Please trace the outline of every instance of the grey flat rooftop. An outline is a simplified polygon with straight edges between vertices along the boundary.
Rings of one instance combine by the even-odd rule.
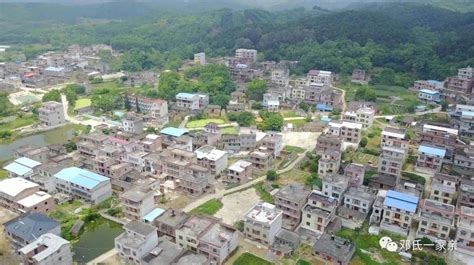
[[[132,231],[142,235],[146,236],[156,231],[156,229],[154,226],[138,221],[132,221],[128,223],[123,227],[125,228]]]
[[[167,240],[160,240],[157,247],[155,248],[148,254],[143,257],[143,261],[150,265],[158,265],[171,264],[177,260],[184,252],[184,249],[179,246],[178,245]]]
[[[306,200],[309,195],[311,191],[301,184],[291,184],[281,188],[275,195],[275,197],[281,197],[291,201],[296,201],[298,202],[302,200]]]

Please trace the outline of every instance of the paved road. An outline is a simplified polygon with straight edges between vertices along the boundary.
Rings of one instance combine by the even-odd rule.
[[[218,199],[228,194],[251,187],[256,184],[266,179],[266,176],[264,175],[246,183],[242,185],[226,190],[222,190],[217,192],[218,193],[210,194],[206,195],[194,201],[183,208],[183,212],[189,212],[195,208],[210,200],[214,199]],[[306,152],[299,155],[297,159],[296,159],[289,165],[285,168],[277,171],[278,174],[281,174],[291,170],[305,157]]]
[[[190,116],[191,115],[189,115],[185,116],[185,117],[181,123],[180,122],[179,128],[186,128],[186,125]]]

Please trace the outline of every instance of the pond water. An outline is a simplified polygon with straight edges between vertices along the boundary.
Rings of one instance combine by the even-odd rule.
[[[14,157],[13,151],[21,146],[27,145],[25,146],[41,147],[50,144],[61,144],[66,142],[73,137],[73,129],[69,126],[62,126],[62,127],[32,135],[19,138],[12,142],[0,144],[0,161],[3,161],[11,159]]]
[[[122,225],[100,218],[95,222],[87,225],[78,242],[74,244],[72,248],[74,252],[73,259],[76,262],[80,264],[84,264],[94,259],[110,250],[114,247],[114,239],[123,232]]]

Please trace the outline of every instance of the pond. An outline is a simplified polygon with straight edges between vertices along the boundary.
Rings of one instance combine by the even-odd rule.
[[[61,144],[66,142],[73,137],[74,128],[70,125],[66,125],[58,128],[40,133],[19,138],[12,142],[0,144],[0,161],[3,161],[11,159],[14,157],[14,150],[24,145],[28,146],[39,147],[45,146],[51,144]]]
[[[122,226],[121,225],[105,219],[101,217],[95,222],[87,225],[78,242],[73,245],[73,249],[74,253],[73,260],[80,264],[84,264],[92,260],[114,248],[114,239],[123,232]]]

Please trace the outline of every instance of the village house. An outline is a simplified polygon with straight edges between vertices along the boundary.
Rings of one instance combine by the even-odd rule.
[[[309,195],[312,192],[303,185],[297,184],[291,184],[280,188],[278,192],[273,195],[275,206],[279,209],[283,211],[283,226],[288,228],[292,231],[300,222],[302,209],[306,203]]]
[[[446,158],[452,158],[453,156],[454,149],[457,144],[458,130],[445,126],[434,124],[424,123],[421,131],[417,133],[417,137],[416,138],[418,143],[424,143],[446,149]]]
[[[459,212],[459,216],[457,224],[457,230],[455,240],[457,243],[457,250],[464,253],[471,255],[474,253],[474,209],[471,207],[461,206]]]
[[[396,233],[405,236],[407,235],[411,226],[412,221],[417,209],[419,198],[414,196],[391,190],[388,190],[383,203],[383,215],[380,226],[380,229]]]
[[[57,235],[51,233],[47,233],[42,235],[34,241],[20,249],[19,253],[24,264],[39,265],[57,264],[58,265],[67,265],[72,264],[72,255],[70,242]]]
[[[282,87],[287,87],[289,84],[289,80],[290,78],[289,73],[289,69],[287,68],[279,68],[277,69],[273,69],[271,72],[271,82],[276,85]]]
[[[319,258],[319,259],[323,260],[329,264],[348,265],[351,261],[356,249],[355,244],[346,239],[325,233],[313,244],[313,254]]]
[[[315,150],[317,155],[322,155],[328,151],[329,150],[334,150],[340,152],[342,149],[342,142],[339,138],[338,136],[331,134],[324,134],[324,133],[319,136],[317,140],[317,144]]]
[[[344,171],[344,175],[349,178],[349,186],[352,187],[357,187],[362,186],[364,178],[365,173],[365,169],[364,165],[359,164],[355,163],[350,163],[345,167]]]
[[[467,137],[473,139],[474,137],[474,112],[470,111],[463,111],[459,119],[459,134],[462,136]]]
[[[419,90],[417,98],[422,101],[424,101],[428,103],[439,103],[441,100],[441,95],[439,91],[437,91],[426,89],[423,89]]]
[[[130,101],[132,106],[135,110],[139,109],[141,113],[144,113],[150,115],[154,118],[158,120],[159,124],[166,124],[168,121],[168,106],[167,101],[160,99],[155,99],[142,96],[131,96]]]
[[[457,200],[457,207],[459,208],[462,206],[471,207],[469,208],[474,208],[474,180],[470,179],[462,178],[460,182],[459,193]]]
[[[120,195],[120,199],[122,207],[123,216],[128,219],[131,220],[141,221],[146,215],[154,209],[155,202],[154,198],[155,194],[155,191],[149,187],[136,186]]]
[[[457,147],[454,152],[453,167],[454,170],[459,173],[466,176],[474,176],[474,143],[470,144],[472,145],[466,146]]]
[[[136,264],[141,264],[141,259],[146,255],[158,245],[158,237],[157,230],[154,226],[138,221],[132,221],[123,226],[124,232],[115,239],[115,249],[122,260]]]
[[[457,194],[456,193],[459,186],[459,180],[457,176],[439,173],[435,173],[435,174],[432,178],[430,193],[429,198],[435,201],[444,202],[442,203],[452,204]]]
[[[322,155],[318,162],[318,174],[320,177],[324,177],[331,174],[338,173],[339,171],[341,159],[341,152],[339,151],[333,150],[329,150],[322,154]]]
[[[239,60],[239,62],[247,64],[252,64],[256,62],[257,60],[257,50],[253,49],[237,49],[235,52],[235,58]]]
[[[47,213],[53,210],[56,205],[52,196],[40,190],[40,186],[37,184],[22,178],[16,177],[14,178],[8,178],[0,181],[0,206],[17,213],[24,213],[29,211],[43,213]]]
[[[22,248],[37,240],[41,236],[45,234],[51,233],[59,236],[61,232],[60,224],[56,221],[42,214],[34,212],[29,212],[14,218],[3,224],[4,230],[11,245],[13,249],[17,250]]]
[[[329,132],[334,135],[340,137],[343,142],[352,143],[352,144],[356,144],[358,145],[361,139],[362,135],[362,124],[353,122],[345,121],[332,121],[328,124],[329,128]]]
[[[50,157],[50,151],[48,147],[37,147],[39,148],[34,147],[27,145],[29,146],[22,146],[14,150],[14,154],[15,158],[18,158],[25,157],[38,162],[45,163],[49,161]]]
[[[263,96],[262,104],[263,108],[267,110],[269,112],[278,112],[280,108],[280,100],[278,95],[271,93],[265,93]]]
[[[423,90],[421,89],[436,90],[440,91],[439,90],[443,89],[444,85],[444,82],[435,80],[418,80],[414,82],[413,90],[418,91]]]
[[[219,176],[227,168],[228,164],[228,155],[226,151],[219,150],[212,146],[207,145],[201,147],[193,152],[196,152],[198,165],[208,169],[213,177]]]
[[[181,92],[176,95],[176,106],[181,109],[185,109],[193,111],[196,110],[204,109],[209,103],[209,97],[208,95],[200,94],[194,94]]]
[[[130,115],[125,115],[125,116],[122,120],[122,128],[125,132],[135,134],[141,134],[143,133],[144,125],[143,118],[137,115],[133,115],[129,114]]]
[[[261,146],[265,148],[266,150],[272,154],[274,158],[279,157],[281,152],[283,148],[283,135],[277,132],[267,132],[265,137],[263,138],[261,142]]]
[[[342,203],[342,206],[338,208],[338,216],[342,217],[348,220],[351,220],[362,223],[366,218],[368,214],[372,207],[375,197],[371,191],[365,186],[358,187],[350,187],[344,195],[344,199]]]
[[[199,240],[198,249],[198,253],[205,255],[210,262],[214,262],[217,264],[223,264],[230,254],[234,252],[238,245],[239,234],[237,230],[231,226],[220,223],[215,223],[200,236]]]
[[[405,160],[406,152],[405,150],[397,147],[391,146],[382,146],[382,152],[379,158],[378,173],[385,175],[390,175],[396,178],[400,176],[403,166]]]
[[[434,242],[440,239],[443,240],[450,240],[450,233],[454,231],[455,211],[455,207],[452,205],[428,199],[424,199],[420,207],[419,224],[418,229],[416,235],[417,238],[427,237]]]
[[[329,71],[315,70],[310,70],[307,75],[307,79],[308,79],[310,83],[316,83],[323,84],[327,86],[329,86],[331,85],[334,78],[333,73]]]
[[[409,143],[409,142],[406,138],[405,130],[403,129],[399,129],[391,127],[385,127],[382,132],[381,147],[386,147],[384,146],[393,147],[397,147],[407,151]]]
[[[178,229],[184,224],[189,217],[188,214],[180,210],[168,209],[155,220],[154,226],[157,227],[158,234],[161,238],[161,236],[167,236],[175,239],[176,231]]]
[[[192,251],[197,252],[199,241],[200,236],[212,226],[217,220],[213,218],[204,216],[191,216],[180,228],[176,229],[175,234],[176,243],[181,247]]]
[[[300,236],[296,233],[283,228],[278,233],[275,237],[275,240],[271,248],[273,252],[277,255],[281,255],[287,257],[291,256],[294,252],[300,245],[301,239],[300,241]]]
[[[251,163],[252,163],[253,167],[257,170],[265,171],[271,168],[272,162],[272,154],[271,154],[267,152],[256,151],[258,150],[254,151],[249,154]]]
[[[366,74],[366,71],[362,69],[354,69],[352,73],[351,82],[354,83],[365,85],[370,81],[370,75]]]
[[[472,91],[474,84],[474,69],[471,67],[462,68],[458,69],[458,75],[453,77],[448,77],[445,82],[445,86],[442,91],[444,97],[449,99],[454,100],[462,96],[469,97]]]
[[[49,101],[43,103],[41,108],[38,109],[39,119],[42,125],[46,127],[50,127],[59,125],[66,122],[63,105],[60,103],[53,101]]]
[[[238,142],[239,150],[242,151],[249,151],[254,150],[257,146],[257,129],[253,127],[242,127],[239,129],[238,138]]]
[[[351,121],[362,124],[362,128],[365,129],[372,127],[374,119],[375,114],[375,110],[369,107],[364,107],[354,111],[348,111],[343,114],[343,120]]]
[[[379,225],[382,220],[383,216],[383,204],[388,190],[384,190],[380,189],[381,190],[378,190],[374,201],[372,207],[372,212],[369,218],[369,225]]]
[[[242,184],[248,182],[250,178],[251,179],[253,171],[253,168],[252,163],[242,160],[238,160],[228,168],[227,173],[227,180],[231,183],[237,183]]]
[[[22,157],[15,159],[15,160],[4,167],[2,168],[8,172],[8,177],[11,178],[20,177],[28,179],[32,178],[39,170],[39,167],[43,164],[39,162],[26,157]]]
[[[439,172],[441,170],[446,152],[446,149],[444,148],[434,146],[423,143],[419,146],[418,151],[418,157],[415,170]]]
[[[322,192],[324,195],[329,196],[338,200],[339,204],[342,200],[343,194],[344,194],[348,187],[348,179],[346,176],[335,173],[336,174],[329,174],[323,177],[322,178]]]
[[[206,54],[203,52],[198,53],[194,54],[194,63],[196,64],[205,65],[206,63]]]
[[[337,199],[331,197],[314,190],[309,196],[307,204],[303,207],[302,214],[302,220],[300,225],[300,229],[306,230],[317,234],[321,234],[325,231],[327,226],[334,220],[337,206],[339,205]]]
[[[78,198],[92,204],[97,204],[107,199],[112,195],[112,191],[110,179],[101,175],[76,167],[71,167],[63,169],[54,175],[56,185],[56,189],[58,192]]]
[[[274,243],[275,237],[282,227],[282,221],[283,211],[275,207],[277,206],[264,202],[259,202],[255,205],[246,213],[244,223],[244,233],[245,237],[258,242],[267,246],[270,246]]]

